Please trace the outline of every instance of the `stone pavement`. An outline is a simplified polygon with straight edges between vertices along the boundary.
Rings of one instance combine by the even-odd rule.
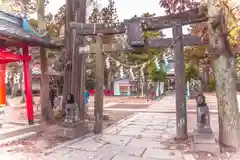
[[[55,150],[54,149],[49,153],[42,157],[45,160],[65,160],[69,159],[74,160],[138,160],[195,160],[191,155],[186,155],[181,151],[177,150],[171,143],[175,133],[175,114],[145,113],[137,113],[132,116],[115,124],[104,130],[103,134],[97,135],[88,135],[86,139],[81,139],[69,144],[63,145]]]
[[[148,111],[168,112],[174,112],[176,111],[175,106],[175,93],[170,93],[169,95],[164,97],[164,98],[159,101],[157,101],[150,106],[152,107],[149,107]],[[205,95],[207,104],[208,104],[211,113],[217,113],[217,103],[216,96],[215,96],[211,94],[206,93]],[[196,103],[195,99],[191,99],[186,101],[187,105],[187,108],[188,112],[192,112],[190,113],[196,112]]]
[[[153,101],[151,106],[146,109],[137,111],[135,114],[105,129],[103,133],[98,135],[89,134],[83,137],[62,144],[49,150],[43,155],[38,152],[35,154],[33,159],[40,160],[63,160],[67,159],[78,160],[123,160],[124,158],[127,160],[195,160],[191,154],[184,154],[188,151],[188,145],[183,143],[183,148],[187,148],[186,150],[178,150],[174,143],[173,138],[176,132],[175,121],[175,94],[171,94],[158,101]],[[18,153],[18,154],[7,153],[2,155],[0,151],[0,159],[9,159],[26,160],[26,155]],[[196,114],[188,114],[188,130],[191,132],[196,125]],[[216,124],[217,118],[217,114],[214,114],[211,118],[211,124]],[[218,129],[218,125],[214,125],[213,129],[217,134]],[[109,107],[105,106],[105,110]]]

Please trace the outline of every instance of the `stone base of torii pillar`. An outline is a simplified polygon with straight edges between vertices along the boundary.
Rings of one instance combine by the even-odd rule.
[[[67,123],[63,123],[60,128],[59,128],[57,132],[58,136],[70,139],[72,139],[85,135],[87,132],[88,134],[89,129],[88,128],[88,124],[84,121],[77,121],[79,122],[71,123],[72,124]]]
[[[217,142],[214,134],[212,133],[206,133],[194,131],[193,134],[191,142],[191,151],[196,152],[200,152],[198,151],[213,153],[214,155],[218,155],[220,152],[220,148],[218,142]]]
[[[220,148],[218,143],[212,130],[210,122],[210,117],[209,108],[206,103],[204,95],[200,93],[196,98],[197,107],[196,108],[196,117],[197,122],[196,129],[194,129],[193,133],[191,146],[193,151],[198,152],[200,151],[214,153],[212,154],[218,155],[220,152]]]

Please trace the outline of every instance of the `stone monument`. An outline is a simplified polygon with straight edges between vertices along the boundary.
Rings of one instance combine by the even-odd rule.
[[[64,123],[62,123],[61,127],[60,127],[58,132],[59,136],[71,139],[74,138],[81,136],[87,133],[88,131],[88,127],[86,122],[82,120],[80,120],[79,113],[79,108],[77,104],[76,104],[74,100],[74,96],[72,94],[68,94],[67,97],[67,102],[65,110],[66,116],[64,120]]]
[[[210,115],[209,108],[206,103],[205,98],[206,97],[202,94],[198,94],[196,98],[197,107],[196,108],[196,112],[197,122],[196,129],[194,129],[193,134],[192,145],[192,149],[195,151],[203,151],[215,153],[219,153],[220,151],[219,146],[216,142],[216,140],[210,124]]]

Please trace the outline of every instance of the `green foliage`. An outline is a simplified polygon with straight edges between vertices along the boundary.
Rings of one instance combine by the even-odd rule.
[[[237,54],[236,57],[236,70],[237,72],[240,71],[240,54]]]
[[[108,6],[103,8],[100,11],[97,6],[96,4],[94,7],[92,13],[89,18],[90,23],[102,23],[107,24],[114,23],[118,21],[117,9],[116,9],[114,0],[108,0]]]
[[[3,4],[3,6],[0,6],[6,8],[7,6],[7,11],[8,9],[11,13],[20,14],[24,14],[25,16],[29,16],[31,14],[36,13],[37,0],[2,0]],[[48,5],[49,1],[50,0],[45,0],[45,6]]]
[[[153,59],[156,56],[160,58],[163,53],[161,50],[155,49],[144,49],[140,48],[135,52],[130,52],[126,53],[127,55],[128,62],[133,65],[138,64],[143,64],[144,62],[148,62],[148,61]],[[160,31],[146,31],[148,32],[144,32],[144,39],[160,38],[164,37],[164,34]],[[157,75],[153,75],[151,74],[155,74],[156,66],[152,60],[146,67],[147,67],[146,71],[147,70],[150,76],[150,77],[154,77]],[[144,13],[141,17],[153,17],[156,15],[154,14],[148,13]],[[138,17],[136,16],[135,16],[133,17]]]
[[[186,81],[190,81],[192,79],[197,79],[198,75],[198,70],[194,65],[190,63],[190,64],[185,67],[185,79]]]
[[[166,78],[166,74],[163,69],[159,69],[159,71],[156,67],[154,68],[153,69],[150,74],[150,77],[152,81],[157,82],[158,81],[165,82]]]
[[[209,77],[209,83],[208,90],[211,92],[215,91],[215,77],[211,74]]]

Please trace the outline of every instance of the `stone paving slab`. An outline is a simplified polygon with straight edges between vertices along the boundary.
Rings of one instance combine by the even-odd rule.
[[[131,156],[132,157],[121,155],[117,155],[111,160],[157,160],[155,159],[149,158],[147,159],[139,157],[135,157]]]
[[[160,101],[152,105],[147,109],[149,112],[139,112],[105,129],[102,134],[88,136],[85,138],[66,145],[62,145],[62,148],[58,149],[50,154],[44,156],[44,160],[65,160],[69,159],[74,160],[136,160],[195,160],[192,154],[186,154],[181,151],[177,150],[175,146],[171,144],[173,138],[176,132],[176,128],[175,113],[160,113],[164,109],[174,109],[175,102],[172,96],[167,96]],[[188,114],[188,131],[192,132],[196,125],[196,114]],[[217,120],[217,116],[215,115],[211,117],[211,124],[215,124]],[[213,126],[214,133],[219,130]],[[150,112],[156,110],[161,111],[157,113]],[[60,153],[59,150],[63,150]]]
[[[61,160],[65,160],[69,159],[74,160],[141,160],[184,160],[183,153],[175,149],[169,150],[165,144],[171,139],[173,139],[175,132],[175,114],[148,113],[138,113],[104,130],[102,134],[90,136],[84,139],[65,146],[45,156],[44,155],[44,160],[55,160],[53,159]]]
[[[143,158],[148,159],[150,158],[155,159],[170,160],[178,160],[183,159],[183,156],[181,152],[176,150],[170,150],[154,149],[147,149],[144,155],[143,154]]]

